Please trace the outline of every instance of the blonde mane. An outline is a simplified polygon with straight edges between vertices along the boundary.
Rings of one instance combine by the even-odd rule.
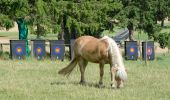
[[[124,80],[128,79],[127,78],[127,73],[126,73],[123,61],[123,59],[118,46],[116,42],[111,38],[107,36],[105,36],[101,39],[106,39],[109,45],[108,51],[109,49],[109,55],[111,56],[111,60],[112,66],[118,69],[117,74],[116,75],[120,77]]]

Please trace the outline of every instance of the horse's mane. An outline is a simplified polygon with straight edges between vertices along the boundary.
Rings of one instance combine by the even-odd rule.
[[[106,39],[109,45],[109,49],[108,47],[109,51],[109,53],[112,59],[112,64],[118,66],[116,67],[120,66],[118,67],[123,67],[124,69],[124,66],[122,56],[119,50],[119,48],[115,41],[111,38],[107,36],[105,36],[101,39]]]
[[[126,72],[125,71],[124,62],[123,64],[123,59],[118,46],[116,42],[111,38],[107,36],[102,37],[104,38],[100,38],[103,39],[101,40],[106,39],[109,45],[109,49],[108,47],[109,52],[109,56],[111,56],[111,58],[112,66],[116,67],[118,70],[117,74],[119,74],[118,77],[121,73],[122,76],[119,76],[123,78],[123,80],[126,80],[127,76]]]

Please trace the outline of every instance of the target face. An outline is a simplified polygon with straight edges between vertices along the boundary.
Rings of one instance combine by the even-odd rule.
[[[39,46],[36,50],[37,54],[41,54],[42,52],[42,48],[40,47]]]
[[[153,48],[149,47],[147,49],[147,55],[152,55],[152,49]]]
[[[23,50],[21,46],[17,46],[19,47],[16,47],[16,54],[18,55],[22,55],[23,54]]]
[[[34,56],[35,57],[39,60],[43,59],[45,56],[45,41],[43,40],[32,40],[33,42],[33,50],[34,54],[33,52]]]
[[[60,48],[58,47],[55,48],[55,53],[58,54],[60,53]]]
[[[50,43],[50,53],[51,59],[56,60],[56,59],[59,60],[63,60],[64,58],[65,47],[64,44],[64,40],[51,40]]]
[[[135,52],[135,51],[134,47],[132,47],[128,50],[130,50],[130,54],[134,54]]]
[[[11,58],[19,59],[23,59],[26,54],[26,41],[24,40],[10,40],[10,50]]]
[[[136,60],[138,56],[138,51],[137,42],[135,41],[125,41],[125,56],[127,60]]]
[[[146,60],[147,57],[147,60],[154,60],[155,56],[154,49],[154,42],[153,41],[149,41],[146,43],[147,42],[142,42],[142,54],[143,60]]]

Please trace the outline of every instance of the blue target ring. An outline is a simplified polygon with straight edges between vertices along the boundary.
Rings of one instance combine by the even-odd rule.
[[[64,58],[65,47],[64,44],[64,40],[51,40],[50,43],[50,53],[51,59],[56,60],[63,60]]]
[[[155,59],[154,46],[154,41],[149,41],[145,42],[142,42],[142,56],[143,60],[154,60]]]
[[[138,56],[138,49],[137,42],[135,41],[125,41],[125,58],[128,60],[137,60]]]
[[[45,40],[32,40],[33,42],[33,52],[35,53],[33,53],[35,57],[39,60],[43,59],[45,56],[45,52],[46,54],[45,49]]]
[[[25,57],[26,53],[26,41],[24,40],[10,40],[10,55],[12,59],[23,59]]]

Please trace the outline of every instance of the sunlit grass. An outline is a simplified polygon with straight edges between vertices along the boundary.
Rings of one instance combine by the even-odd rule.
[[[58,61],[52,61],[48,59],[43,61],[38,61],[33,59],[23,60],[0,60],[0,96],[1,100],[168,100],[170,97],[170,84],[169,86],[170,80],[169,81],[170,73],[170,69],[169,64],[170,58],[170,54],[164,55],[157,55],[155,61],[148,62],[147,67],[143,61],[125,61],[125,65],[128,71],[128,80],[125,84],[125,87],[121,89],[110,89],[110,78],[109,67],[107,64],[105,67],[104,82],[105,88],[99,89],[96,85],[99,79],[99,69],[97,64],[89,63],[87,67],[85,77],[86,75],[87,86],[82,86],[78,84],[80,77],[80,72],[77,66],[72,73],[68,78],[58,75],[57,72],[62,68],[66,66],[70,62],[66,59],[64,62]]]

